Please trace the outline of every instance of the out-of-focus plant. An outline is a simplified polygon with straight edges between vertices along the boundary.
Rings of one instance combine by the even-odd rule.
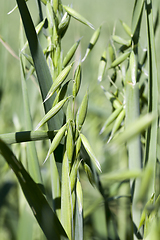
[[[19,194],[19,218],[17,238],[36,239],[36,231],[42,239],[70,239],[82,240],[86,238],[91,239],[98,237],[102,239],[150,239],[151,233],[154,235],[154,239],[158,239],[159,227],[159,189],[158,176],[159,150],[157,142],[158,132],[158,82],[156,60],[155,41],[154,37],[158,26],[158,11],[155,23],[153,23],[152,0],[146,0],[135,1],[131,27],[122,21],[120,23],[127,35],[127,40],[113,33],[107,48],[103,51],[98,70],[98,82],[107,98],[111,103],[112,111],[100,131],[100,137],[104,137],[104,142],[105,163],[100,165],[99,161],[83,131],[83,125],[88,112],[89,88],[84,94],[81,104],[79,106],[77,99],[82,82],[82,67],[99,38],[102,26],[95,30],[91,38],[84,56],[75,66],[74,56],[82,39],[77,40],[68,51],[66,55],[63,56],[62,41],[70,25],[70,19],[75,19],[94,30],[93,25],[86,19],[70,6],[63,5],[60,0],[49,1],[49,0],[37,1],[40,19],[40,23],[35,28],[25,0],[17,0],[17,5],[13,11],[18,8],[21,17],[20,38],[20,51],[19,58],[21,73],[21,81],[23,97],[24,131],[0,135],[0,152],[17,177],[20,186],[43,234],[39,229],[35,231],[32,225],[34,221],[21,194]],[[38,86],[44,110],[44,116],[40,119],[31,117],[31,94],[27,82],[30,77]],[[47,167],[51,190],[51,199],[47,194],[48,188],[45,184],[39,161],[35,141],[50,139],[49,147],[43,162]],[[97,233],[91,218],[98,206],[103,206],[103,214],[105,225],[105,233],[101,235]],[[148,40],[147,51],[141,51],[141,25],[144,11],[145,13],[147,31],[146,36]],[[88,197],[93,185],[96,192],[91,204],[84,206],[83,195],[85,191],[85,184],[87,184]],[[21,148],[18,160],[12,150],[6,144],[20,143],[26,142],[26,150]],[[4,185],[5,193],[1,190],[0,195],[5,198],[12,185]],[[42,32],[44,36],[44,49],[42,49],[39,36]],[[118,169],[110,172],[105,170],[107,164]],[[109,89],[105,86],[106,70],[110,84]],[[27,43],[24,39],[22,25],[25,31]],[[44,19],[42,9],[46,9],[46,16]],[[3,41],[4,46],[9,49],[7,44]],[[85,173],[87,181],[83,179]],[[27,231],[28,235],[23,234]]]

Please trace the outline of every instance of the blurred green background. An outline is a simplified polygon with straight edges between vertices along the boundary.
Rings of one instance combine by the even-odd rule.
[[[80,93],[78,97],[79,105],[84,95],[86,90],[89,85],[89,108],[87,118],[84,126],[83,131],[88,138],[99,160],[106,171],[110,170],[110,164],[105,152],[104,139],[99,134],[100,129],[112,110],[109,102],[106,98],[97,82],[98,68],[99,61],[102,53],[109,41],[113,31],[118,35],[127,39],[127,36],[121,26],[119,20],[122,20],[130,26],[132,13],[133,9],[134,1],[124,0],[65,0],[61,2],[66,5],[72,4],[74,9],[80,13],[92,23],[96,30],[102,23],[102,28],[100,37],[95,47],[87,59],[82,65],[82,83]],[[20,73],[20,68],[19,61],[10,54],[8,52],[0,42],[0,133],[6,133],[24,130],[23,120],[23,106]],[[3,0],[0,3],[1,14],[0,15],[0,37],[13,49],[17,56],[19,55],[19,39],[20,17],[18,9],[9,15],[7,14],[15,5],[15,1]],[[93,33],[93,30],[73,19],[72,18],[69,30],[61,43],[64,50],[64,55],[73,44],[76,41],[81,37],[83,37],[76,56],[77,61],[84,56],[87,47],[90,39]],[[43,114],[43,110],[37,86],[29,78],[28,84],[30,95],[31,110],[35,126],[41,118]],[[16,223],[13,219],[17,219],[17,207],[14,200],[17,196],[15,188],[9,193],[10,199],[6,206],[10,206],[14,211],[7,213],[7,208],[3,209],[3,213],[1,216],[7,215],[10,220],[7,224],[11,224],[13,229]],[[102,238],[91,238],[94,239],[103,239],[105,233],[104,218],[101,206],[94,213],[92,220],[96,230]],[[83,181],[85,201],[86,206],[92,199],[99,197],[97,191],[90,186],[84,175]],[[13,178],[13,174],[8,169],[6,174],[7,168],[2,159],[0,159],[0,179],[1,183]],[[29,0],[28,5],[35,24],[39,23],[36,0]],[[46,154],[46,147],[45,142],[37,144],[38,154],[41,163],[43,162]],[[147,41],[145,34],[146,30],[143,22],[142,26],[143,28],[141,36],[142,51],[146,47]],[[159,28],[156,35],[156,47],[157,53],[160,51],[160,46],[159,42],[160,34]],[[104,80],[104,85],[109,87],[109,81],[106,74]],[[48,180],[49,177],[44,168],[44,179]],[[0,217],[0,226],[8,226],[3,223],[2,217]],[[157,54],[158,64],[160,64],[160,54]],[[160,5],[157,0],[155,2],[155,8]],[[19,148],[14,146],[16,151],[19,155]],[[88,188],[92,189],[88,195]],[[88,232],[85,239],[91,239],[87,237]],[[6,233],[6,238],[2,239],[8,239]]]

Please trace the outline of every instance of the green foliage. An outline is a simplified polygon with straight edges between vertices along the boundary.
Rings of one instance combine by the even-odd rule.
[[[103,35],[104,22],[95,31],[93,26],[84,14],[75,7],[63,5],[62,0],[37,0],[39,16],[38,24],[33,24],[33,18],[38,16],[37,12],[32,13],[29,7],[30,1],[16,0],[17,6],[9,13],[20,16],[19,58],[4,38],[0,36],[0,41],[12,56],[19,61],[22,94],[20,98],[21,106],[16,119],[10,112],[10,116],[14,123],[14,130],[10,134],[10,130],[6,127],[0,137],[0,153],[3,158],[0,159],[0,208],[2,212],[0,220],[0,237],[4,239],[24,239],[24,234],[26,239],[68,239],[72,240],[95,239],[152,239],[158,239],[159,233],[159,167],[158,94],[158,75],[155,38],[159,26],[158,21],[158,8],[152,9],[152,0],[135,1],[131,21],[131,27],[122,19],[117,24],[106,46],[100,50],[99,41],[106,43],[107,36]],[[72,41],[74,37],[72,23],[79,22],[84,29],[88,28],[88,47],[84,48],[83,39]],[[7,224],[8,215],[17,212],[14,223]],[[0,122],[6,121],[7,116],[2,111]],[[71,28],[71,34],[69,46],[65,46]],[[1,100],[9,98],[9,94],[5,93]],[[146,43],[143,38],[144,29],[148,29],[145,36]],[[87,89],[84,81],[88,77]],[[20,97],[17,93],[12,100]],[[13,144],[12,149],[5,144]],[[8,193],[12,196],[9,203]],[[17,198],[12,198],[15,191]],[[84,57],[80,59],[83,52]],[[96,102],[99,106],[95,107]]]

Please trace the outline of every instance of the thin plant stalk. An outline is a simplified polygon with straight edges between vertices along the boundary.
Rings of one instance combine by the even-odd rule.
[[[145,0],[145,10],[146,16],[147,30],[148,48],[147,46],[148,54],[148,76],[149,74],[148,81],[148,112],[153,112],[158,115],[158,88],[157,67],[156,58],[155,43],[154,32],[152,6],[152,2],[151,0],[147,0],[146,2]],[[151,126],[147,131],[145,154],[144,165],[148,164],[152,166],[154,175],[152,179],[151,188],[149,193],[150,197],[153,192],[155,192],[156,174],[156,166],[157,138],[157,132],[158,118],[153,122]],[[158,193],[155,194],[155,199],[160,194]]]

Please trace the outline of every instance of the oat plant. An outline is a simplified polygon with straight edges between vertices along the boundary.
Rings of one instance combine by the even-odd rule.
[[[114,31],[107,49],[102,55],[99,67],[98,77],[98,81],[108,100],[111,102],[113,111],[102,127],[100,134],[107,134],[107,151],[111,152],[111,155],[115,155],[119,160],[118,167],[122,172],[119,177],[125,178],[117,190],[115,199],[119,199],[116,204],[118,205],[117,216],[116,221],[118,225],[118,234],[120,239],[150,239],[150,232],[155,231],[154,238],[158,240],[158,235],[159,217],[158,219],[159,185],[157,171],[158,156],[157,155],[158,119],[158,86],[157,65],[155,45],[155,35],[158,25],[158,13],[155,12],[155,23],[153,23],[153,16],[152,1],[135,1],[132,18],[131,27],[122,21],[120,21],[122,29],[126,32],[127,40],[120,36],[116,35],[116,29]],[[146,20],[146,45],[143,50],[141,44],[142,21],[144,17]],[[107,68],[108,78],[110,82],[110,90],[106,89],[103,85],[106,64]],[[125,174],[130,174],[130,178],[132,174],[139,172],[141,177],[137,178],[132,177],[130,181],[126,182]],[[102,176],[106,181],[108,176]],[[119,152],[122,152],[119,158],[118,156]]]
[[[19,56],[15,56],[19,60],[20,66],[24,121],[15,133],[0,134],[0,153],[13,171],[19,183],[18,188],[17,206],[19,214],[17,226],[18,230],[12,234],[12,239],[68,239],[72,240],[93,239],[159,239],[159,155],[158,132],[158,75],[155,45],[155,38],[158,27],[158,11],[153,13],[152,0],[135,0],[130,27],[121,19],[119,27],[125,31],[126,37],[116,35],[116,26],[107,46],[104,50],[100,59],[99,68],[93,72],[98,75],[98,87],[106,97],[106,102],[110,102],[112,111],[106,121],[99,120],[101,128],[97,137],[103,141],[103,148],[104,160],[100,165],[100,160],[94,151],[87,136],[83,132],[83,125],[87,117],[90,86],[86,89],[80,104],[77,98],[83,81],[82,74],[82,68],[100,36],[102,26],[95,30],[93,25],[83,16],[70,6],[65,5],[59,0],[37,0],[40,22],[35,27],[25,0],[16,0],[17,6],[9,13],[11,14],[16,11],[20,13],[19,50]],[[84,57],[79,56],[79,61],[75,60],[75,55],[81,42],[81,38],[74,42],[70,41],[71,46],[65,54],[61,44],[70,26],[71,19],[81,22],[85,28],[92,28],[93,32]],[[95,222],[104,219],[103,226],[99,231],[93,219],[96,209],[104,209],[98,213]],[[4,185],[0,190],[1,199],[5,198],[12,185]],[[141,34],[144,27],[143,18],[147,29],[145,33],[146,45],[142,46]],[[37,87],[39,91],[32,89],[28,82],[30,78]],[[39,159],[39,150],[44,157],[42,164]],[[90,204],[83,204],[86,197],[90,198]],[[2,40],[4,46],[11,52],[11,48]],[[12,150],[7,144],[14,144]],[[18,148],[14,147],[19,143],[23,143]],[[43,34],[43,50],[41,40]],[[41,144],[39,148],[37,144],[38,140]],[[40,110],[42,114],[36,113]],[[4,206],[2,201],[0,207]]]
[[[20,57],[21,79],[25,120],[25,128],[27,131],[4,135],[1,137],[9,144],[28,141],[26,154],[27,162],[27,172],[22,164],[22,160],[18,161],[16,157],[10,149],[1,140],[1,152],[5,159],[16,175],[28,203],[38,223],[47,239],[83,239],[83,199],[79,168],[85,166],[86,171],[91,171],[89,165],[92,163],[95,169],[101,171],[99,163],[86,137],[82,134],[81,130],[86,116],[88,104],[88,90],[84,93],[84,97],[79,107],[77,107],[76,98],[80,88],[81,82],[81,66],[95,44],[100,34],[100,28],[94,33],[85,55],[82,61],[80,60],[75,69],[72,77],[67,78],[74,65],[73,57],[80,43],[80,39],[72,45],[67,54],[63,57],[63,50],[61,46],[61,42],[67,30],[70,23],[70,19],[74,18],[89,27],[93,28],[92,24],[70,7],[64,5],[59,1],[39,1],[39,12],[41,17],[41,21],[35,28],[27,6],[25,1],[17,1],[17,6],[13,10],[18,8],[27,39],[26,44],[23,35],[22,25],[20,28]],[[34,141],[45,139],[52,139],[47,154],[43,164],[50,160],[50,177],[52,192],[52,207],[47,200],[45,186],[43,182]],[[27,79],[33,75],[37,80],[39,87],[43,106],[44,106],[45,115],[41,118],[34,129],[33,126],[29,102],[29,94],[27,88]],[[88,164],[80,156],[80,151],[82,143],[92,162]],[[42,50],[38,35],[40,31],[44,31],[44,35],[46,39],[46,48]],[[20,224],[25,225],[21,222],[25,212],[27,216],[26,203],[20,209]],[[28,224],[24,226],[30,231],[30,222],[33,219],[28,215]],[[46,10],[46,18],[43,20],[42,7],[42,2]],[[48,131],[41,131],[44,124],[48,124]],[[19,231],[18,238],[22,239],[23,232]],[[69,85],[72,91],[69,95],[67,90]],[[30,53],[26,50],[29,46]],[[23,201],[20,197],[19,202]]]

